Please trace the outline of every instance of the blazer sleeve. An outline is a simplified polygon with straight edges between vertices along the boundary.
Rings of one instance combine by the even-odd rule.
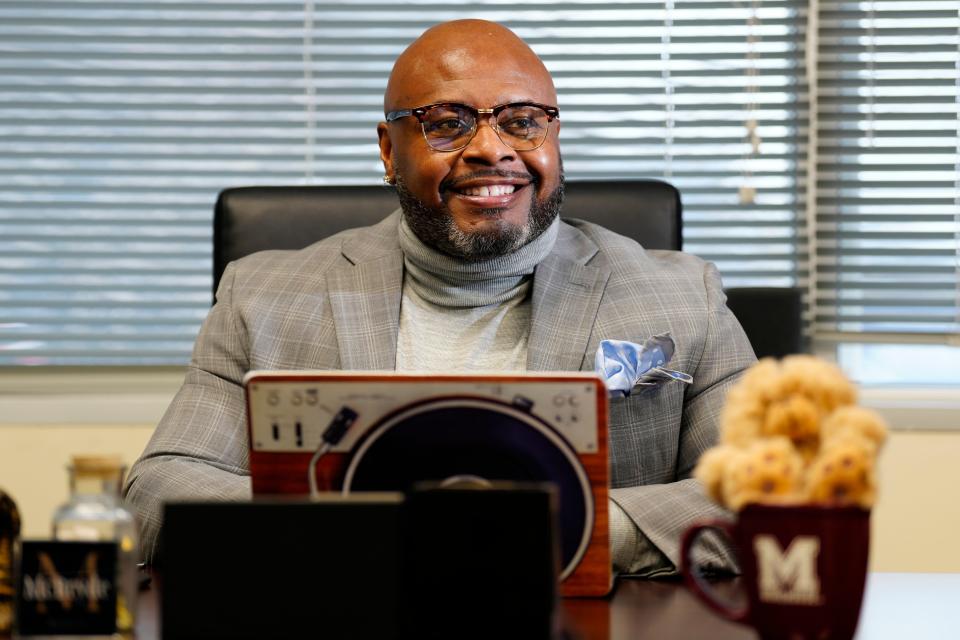
[[[217,293],[217,299],[200,331],[183,384],[155,430],[144,452],[132,467],[124,488],[124,496],[139,521],[141,552],[146,563],[151,564],[157,559],[163,504],[167,501],[181,499],[242,500],[251,496],[248,466],[248,445],[245,429],[245,410],[241,382],[249,363],[244,330],[232,306],[232,293],[235,271],[232,263],[226,268]]]
[[[609,495],[629,516],[642,533],[640,537],[656,547],[671,565],[647,567],[653,575],[676,570],[680,563],[680,540],[685,530],[697,520],[713,518],[731,518],[730,514],[708,498],[691,474],[701,454],[717,442],[719,414],[728,389],[756,359],[749,341],[733,314],[726,306],[719,274],[714,264],[705,263],[704,278],[708,316],[702,350],[697,367],[691,372],[694,381],[685,394],[680,422],[679,443],[674,483],[659,484],[612,489]],[[737,572],[738,568],[734,556],[726,543],[709,531],[702,538],[693,559],[708,570]]]

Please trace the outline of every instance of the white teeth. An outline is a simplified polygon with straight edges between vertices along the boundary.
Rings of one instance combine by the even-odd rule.
[[[464,189],[462,192],[464,195],[485,197],[490,196],[499,196],[511,194],[515,191],[515,185],[490,185]]]

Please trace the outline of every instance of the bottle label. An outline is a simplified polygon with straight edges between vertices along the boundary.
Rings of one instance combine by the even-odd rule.
[[[0,599],[9,596],[12,600],[13,592],[12,559],[12,540],[11,538],[0,535]]]
[[[17,617],[18,628],[21,635],[92,634],[113,634],[116,630],[117,596],[117,543],[108,542],[23,541],[21,549],[21,569],[18,582]]]
[[[12,538],[0,535],[0,634],[9,633],[12,628],[14,594],[12,568]]]

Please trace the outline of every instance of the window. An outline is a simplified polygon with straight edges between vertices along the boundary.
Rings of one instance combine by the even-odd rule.
[[[810,289],[812,331],[844,344],[868,331],[887,342],[960,340],[960,171],[959,88],[960,16],[954,0],[821,1],[814,17],[803,0],[476,2],[462,7],[412,0],[385,5],[363,0],[333,2],[124,0],[72,3],[38,0],[0,4],[0,237],[0,365],[182,365],[210,303],[210,225],[215,195],[225,187],[255,184],[376,183],[381,175],[374,128],[382,116],[382,92],[394,57],[427,26],[450,18],[479,17],[505,23],[532,45],[552,72],[559,92],[567,179],[640,176],[665,178],[677,185],[684,197],[686,249],[718,263],[727,285],[799,286]],[[871,347],[866,344],[855,358],[872,363]]]
[[[855,2],[838,0],[820,3],[817,183],[815,332],[819,337],[840,343],[838,361],[863,382],[873,384],[960,384],[960,109],[960,6],[953,0],[875,0]]]

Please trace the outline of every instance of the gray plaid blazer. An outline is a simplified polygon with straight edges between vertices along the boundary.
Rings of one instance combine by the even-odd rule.
[[[611,338],[641,342],[656,333],[671,332],[678,347],[670,366],[693,375],[693,385],[669,382],[611,402],[610,420],[611,496],[665,556],[677,565],[680,535],[694,519],[724,515],[689,477],[700,454],[717,440],[717,417],[728,386],[755,359],[747,338],[727,306],[715,266],[680,252],[647,251],[633,241],[584,221],[562,223],[553,252],[537,267],[534,277],[527,369],[542,371],[591,370],[599,340]],[[231,263],[224,272],[215,303],[199,334],[185,380],[142,455],[130,471],[124,494],[140,518],[144,557],[150,562],[156,550],[163,501],[177,499],[247,499],[250,495],[245,408],[240,380],[251,369],[394,370],[403,274],[397,212],[375,226],[343,232],[298,251],[264,251]],[[708,539],[707,560],[722,566],[732,566],[724,548]]]

